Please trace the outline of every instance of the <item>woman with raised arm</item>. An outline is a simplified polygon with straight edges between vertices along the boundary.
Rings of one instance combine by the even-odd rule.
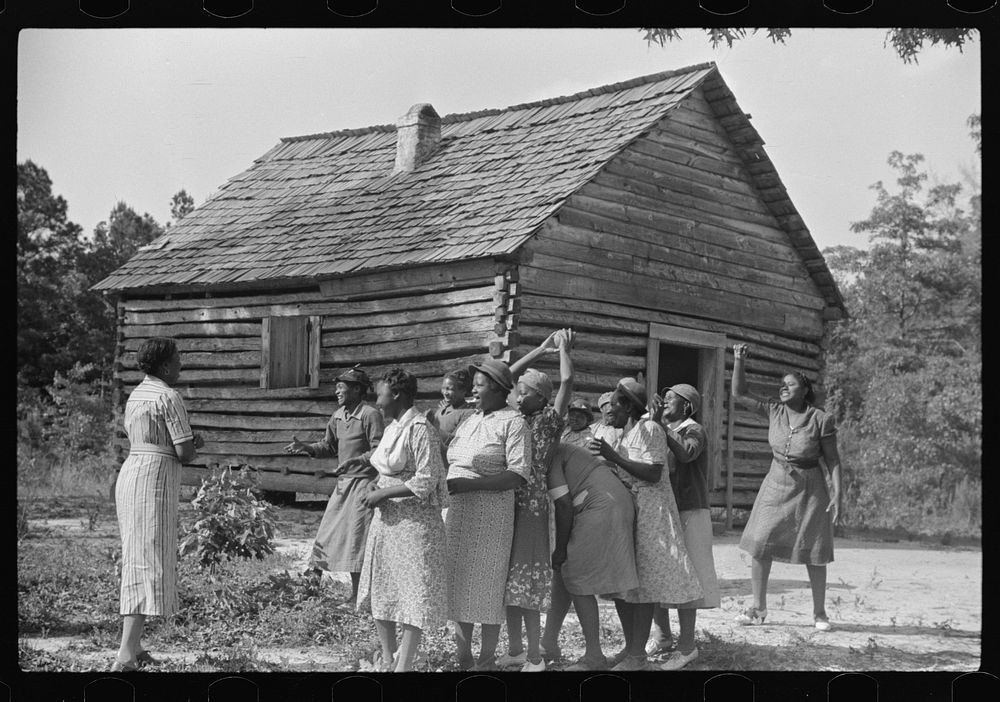
[[[531,435],[531,470],[526,482],[515,491],[515,524],[505,594],[506,616],[509,646],[508,653],[497,659],[497,666],[502,668],[519,667],[522,672],[539,672],[546,669],[539,647],[541,634],[540,613],[549,609],[552,571],[549,525],[549,498],[547,492],[547,474],[563,428],[563,418],[572,392],[573,370],[569,352],[575,337],[570,329],[554,332],[538,347],[510,366],[516,384],[517,406],[528,425]],[[553,384],[546,373],[527,367],[536,359],[549,353],[558,353],[560,358],[560,385],[552,402]],[[523,622],[527,640],[527,651],[523,647],[521,633]]]
[[[783,376],[778,402],[750,393],[746,380],[744,364],[748,348],[746,344],[735,344],[732,393],[733,398],[769,420],[769,441],[773,454],[771,466],[759,490],[740,542],[740,548],[752,556],[752,578],[753,605],[736,618],[737,623],[747,625],[762,624],[767,615],[766,591],[772,561],[806,564],[812,591],[815,627],[824,632],[831,628],[825,609],[826,564],[833,561],[833,526],[840,515],[841,469],[836,440],[836,427],[832,416],[814,406],[815,396],[811,381],[800,372],[792,371]],[[824,461],[832,483],[829,493],[820,459]]]
[[[192,432],[182,398],[174,388],[181,373],[181,356],[173,339],[152,337],[141,344],[136,354],[138,366],[146,375],[130,395],[125,406],[123,421],[130,445],[129,453],[116,479],[115,497],[122,547],[120,613],[123,617],[122,639],[117,658],[110,669],[114,672],[133,672],[141,665],[157,662],[140,645],[146,616],[174,614],[178,610],[177,567],[178,509],[181,465],[191,461],[204,441]]]
[[[358,609],[371,611],[382,647],[382,664],[385,671],[406,672],[411,670],[415,653],[424,630],[445,625],[447,611],[445,548],[445,533],[440,511],[447,501],[445,472],[436,431],[424,414],[412,407],[417,391],[417,378],[397,367],[385,373],[376,384],[376,405],[389,422],[370,461],[379,474],[377,485],[362,500],[374,513],[368,537],[358,592]],[[396,624],[404,629],[397,655]]]

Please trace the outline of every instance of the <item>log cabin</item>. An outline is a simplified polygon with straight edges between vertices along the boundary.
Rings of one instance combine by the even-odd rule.
[[[436,406],[442,373],[488,355],[511,361],[563,326],[576,330],[576,394],[592,403],[623,376],[642,377],[651,392],[680,381],[697,385],[705,399],[700,419],[715,440],[709,450],[713,506],[749,507],[769,464],[766,421],[728,403],[733,342],[752,344],[747,374],[752,391],[773,395],[783,372],[796,368],[815,378],[822,372],[825,323],[845,315],[844,303],[827,266],[766,153],[762,140],[712,62],[512,107],[440,117],[430,104],[415,105],[395,124],[285,138],[196,209],[95,287],[116,298],[118,325],[115,384],[117,408],[142,377],[134,359],[139,343],[151,336],[173,336],[184,354],[181,387],[193,426],[207,442],[194,463],[185,467],[184,483],[195,484],[214,465],[254,466],[267,490],[330,493],[334,463],[283,454],[290,437],[316,441],[335,407],[333,377],[358,362],[374,377],[397,365],[419,377],[418,407]],[[556,358],[543,368],[557,378]]]

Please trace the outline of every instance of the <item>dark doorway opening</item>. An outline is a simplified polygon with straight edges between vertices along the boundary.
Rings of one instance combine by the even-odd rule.
[[[699,381],[699,349],[688,346],[676,346],[660,342],[657,375],[653,385],[658,393],[662,394],[662,389],[679,383],[685,383],[698,387]]]

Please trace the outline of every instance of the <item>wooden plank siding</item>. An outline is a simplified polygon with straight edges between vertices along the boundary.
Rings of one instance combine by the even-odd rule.
[[[735,507],[750,507],[770,462],[766,419],[737,406],[729,419],[733,343],[746,342],[754,348],[746,364],[750,391],[774,398],[782,374],[794,368],[815,377],[822,368],[823,311],[827,304],[788,236],[761,197],[734,146],[698,90],[649,133],[634,142],[564,204],[521,249],[518,327],[523,353],[557,327],[572,326],[578,333],[574,359],[578,374],[575,394],[596,406],[597,398],[624,376],[646,375],[651,323],[725,335],[723,406],[715,421],[720,431],[715,449],[724,461],[733,458],[731,482],[725,469],[710,496],[713,506],[725,506],[727,484]],[[557,378],[556,358],[545,358],[539,365]]]
[[[300,440],[318,441],[337,405],[333,389],[336,374],[359,362],[373,380],[391,367],[400,366],[418,376],[418,408],[436,407],[440,397],[440,377],[447,371],[481,360],[495,343],[503,354],[516,337],[509,309],[518,289],[509,265],[490,261],[465,262],[450,272],[433,267],[396,272],[405,290],[386,295],[385,273],[360,276],[305,289],[208,297],[123,299],[119,304],[120,338],[115,376],[121,405],[143,376],[136,364],[135,353],[142,341],[155,335],[175,338],[184,358],[179,390],[186,402],[192,426],[206,441],[192,465],[185,467],[185,482],[196,482],[210,464],[251,465],[265,472],[262,485],[268,489],[330,492],[336,482],[324,476],[336,466],[336,461],[285,455],[283,449],[295,434]],[[264,319],[285,317],[310,317],[322,330],[307,353],[319,355],[318,387],[261,388]],[[116,444],[125,453],[128,443],[119,420]]]

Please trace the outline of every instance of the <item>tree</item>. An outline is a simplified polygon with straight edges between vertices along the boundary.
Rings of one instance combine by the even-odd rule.
[[[172,223],[175,224],[178,222],[195,208],[194,199],[183,189],[175,193],[171,199],[170,208]]]
[[[107,220],[99,223],[94,229],[93,246],[87,262],[88,277],[95,283],[102,279],[121,266],[137,252],[140,247],[163,235],[165,230],[147,212],[140,216],[125,202],[119,201],[112,210]]]
[[[896,188],[891,192],[881,181],[871,186],[877,197],[869,217],[852,225],[854,232],[868,232],[871,244],[867,250],[841,246],[823,251],[843,295],[851,317],[831,327],[826,359],[827,409],[836,412],[843,431],[848,502],[848,520],[862,525],[907,527],[914,530],[948,521],[960,494],[979,489],[982,445],[980,196],[978,190],[953,183],[927,187],[927,174],[920,169],[924,157],[893,152],[888,161],[897,174]]]
[[[918,63],[917,56],[927,41],[931,45],[941,44],[947,47],[955,47],[962,51],[963,46],[974,39],[976,30],[969,28],[890,28],[885,37],[884,46],[891,44],[894,50],[904,63]],[[747,28],[704,28],[714,50],[724,41],[730,49],[734,43],[746,37],[748,33]],[[681,39],[680,32],[677,28],[640,28],[647,43],[656,43],[664,47],[667,42]],[[767,28],[763,30],[774,43],[784,44],[786,39],[791,36],[791,28]],[[756,34],[760,29],[755,28],[748,31],[751,35]]]

